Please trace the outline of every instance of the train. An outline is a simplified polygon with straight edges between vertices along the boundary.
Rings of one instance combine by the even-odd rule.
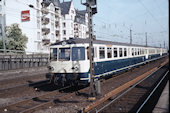
[[[95,79],[99,79],[105,77],[116,74],[134,67],[145,63],[159,58],[164,57],[168,54],[167,49],[158,47],[152,47],[134,44],[115,42],[100,40],[94,40],[93,43],[93,47],[92,51],[94,61],[93,66],[94,64],[94,74]],[[49,72],[46,77],[53,83],[57,85],[72,84],[88,84],[90,81],[90,72],[89,47],[89,43],[90,39],[71,38],[73,39],[64,40],[50,45],[50,61],[48,65]]]

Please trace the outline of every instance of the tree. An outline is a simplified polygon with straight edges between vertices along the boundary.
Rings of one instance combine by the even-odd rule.
[[[28,42],[28,37],[27,39],[26,35],[22,34],[22,30],[20,29],[18,24],[14,23],[16,24],[12,24],[11,26],[7,26],[5,32],[6,30],[6,41],[5,39],[6,43],[5,41],[6,45],[6,49],[12,50],[16,50],[25,51],[27,40]],[[0,48],[3,48],[2,44],[2,40],[0,40]]]

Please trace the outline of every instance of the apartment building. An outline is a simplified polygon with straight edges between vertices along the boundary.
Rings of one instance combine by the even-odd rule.
[[[18,23],[20,28],[22,29],[23,34],[25,34],[28,38],[28,42],[26,46],[26,52],[29,53],[49,53],[49,48],[50,44],[54,43],[57,41],[59,41],[71,38],[88,38],[88,26],[87,15],[86,11],[81,11],[74,9],[74,5],[72,0],[67,2],[63,1],[61,4],[59,0],[0,0],[5,2],[3,3],[7,5],[5,6],[5,10],[3,9],[4,14],[6,15],[5,17],[6,25],[9,26],[14,23]]]
[[[0,37],[2,37],[2,33],[1,35],[2,31],[2,24],[3,24],[7,23],[5,22],[6,18],[5,9],[5,0],[0,0],[0,35],[1,33]]]
[[[60,3],[62,18],[62,24],[63,30],[62,28],[63,39],[76,38],[86,38],[90,37],[88,35],[88,15],[85,10],[79,10],[75,9],[73,2],[73,0],[65,2]]]

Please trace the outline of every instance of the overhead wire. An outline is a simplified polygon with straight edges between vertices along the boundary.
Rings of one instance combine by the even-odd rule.
[[[142,0],[138,0],[139,2],[150,15],[157,24],[164,30],[164,26],[163,28],[162,24],[159,23],[159,22],[155,17],[150,11],[143,3],[143,2],[140,1]]]

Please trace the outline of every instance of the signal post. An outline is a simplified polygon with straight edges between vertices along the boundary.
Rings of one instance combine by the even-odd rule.
[[[89,35],[89,51],[90,67],[90,91],[89,95],[90,94],[88,99],[92,101],[96,99],[95,97],[97,94],[97,90],[95,81],[94,80],[94,76],[95,78],[94,73],[94,51],[93,42],[94,38],[92,37],[94,37],[93,32],[93,24],[92,19],[93,15],[97,13],[97,4],[96,0],[86,0],[86,2],[83,2],[83,0],[81,0],[81,3],[86,6],[86,10],[88,13],[88,19]],[[100,92],[100,88],[98,86],[98,92]],[[100,80],[98,83],[99,85]]]

